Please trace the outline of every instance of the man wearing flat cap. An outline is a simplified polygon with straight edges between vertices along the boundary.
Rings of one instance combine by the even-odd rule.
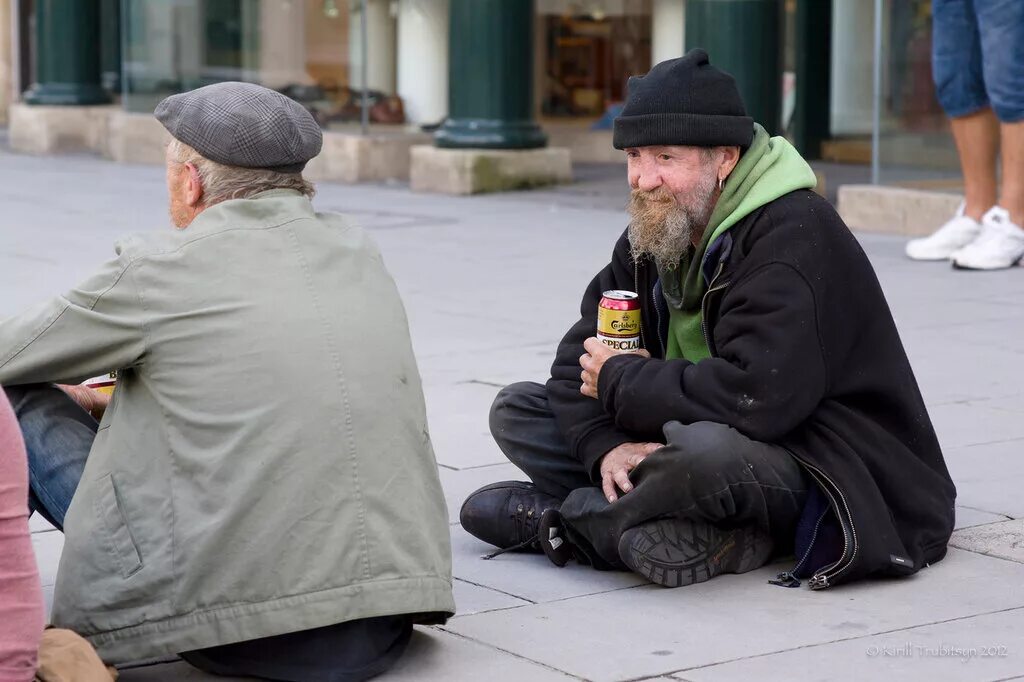
[[[491,430],[500,448],[532,481],[491,484],[472,494],[461,509],[462,527],[501,550],[541,550],[558,566],[574,559],[603,569],[629,569],[660,585],[681,586],[758,568],[774,558],[795,556],[774,583],[823,589],[870,575],[906,576],[943,558],[953,526],[955,493],[923,401],[879,284],[864,251],[831,206],[814,192],[815,174],[786,139],[771,136],[748,116],[732,77],[712,66],[706,53],[697,49],[630,80],[627,102],[614,124],[614,145],[627,154],[631,220],[608,264],[586,288],[579,318],[560,343],[547,385],[519,382],[500,391],[491,411]],[[638,293],[641,352],[614,352],[595,338],[599,298],[611,289]]]
[[[66,534],[55,591],[53,623],[86,636],[108,664],[177,655],[208,672],[303,682],[366,679],[388,668],[403,653],[414,623],[442,623],[453,611],[448,520],[427,429],[422,391],[402,303],[374,243],[344,216],[314,212],[302,167],[321,149],[321,131],[307,110],[279,93],[248,83],[221,83],[167,98],[155,113],[171,135],[165,166],[174,230],[143,233],[117,243],[116,257],[82,285],[17,317],[0,321],[0,379],[16,409],[29,452],[32,506]],[[116,388],[110,400],[75,383],[116,370]]]

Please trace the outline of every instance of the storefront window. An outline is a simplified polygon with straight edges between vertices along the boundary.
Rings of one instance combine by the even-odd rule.
[[[651,66],[651,0],[539,0],[537,5],[542,31],[536,38],[542,42],[544,73],[541,85],[541,111],[545,116],[566,117],[598,117],[605,113],[609,107],[624,100],[628,76],[647,73]]]
[[[361,15],[364,3],[352,0],[122,0],[124,75],[122,84],[123,104],[130,111],[149,112],[166,96],[217,82],[236,80],[259,83],[282,92],[304,104],[325,127],[343,127],[361,122],[363,97],[362,31],[365,24],[368,37],[366,73],[368,118],[371,123],[404,123],[404,112],[395,95],[395,18],[390,0],[366,0],[366,22]]]

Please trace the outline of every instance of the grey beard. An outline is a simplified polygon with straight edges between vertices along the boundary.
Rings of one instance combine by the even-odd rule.
[[[630,223],[628,233],[632,257],[636,263],[645,258],[652,258],[660,268],[671,269],[679,264],[685,251],[689,248],[694,228],[694,217],[681,207],[675,207],[665,215],[664,221],[660,225],[654,226],[649,225],[645,226],[635,220]]]
[[[715,195],[716,179],[714,175],[709,175],[694,188],[684,202],[675,204],[658,215],[657,205],[639,201],[631,201],[630,209],[633,219],[629,225],[628,234],[632,257],[636,263],[646,257],[653,258],[660,268],[671,269],[679,265],[683,255],[690,247],[693,235],[700,235],[707,226],[717,200]]]

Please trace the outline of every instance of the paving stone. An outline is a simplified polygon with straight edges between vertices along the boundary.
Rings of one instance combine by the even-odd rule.
[[[60,557],[64,542],[63,534],[59,532],[45,532],[43,533],[33,533],[31,537],[42,584],[45,608],[45,613],[48,619],[52,609],[54,586]]]
[[[951,540],[951,545],[962,549],[1009,560],[1024,563],[1024,519],[1020,519],[963,529],[955,532]]]
[[[440,464],[457,469],[493,464],[507,463],[507,459],[498,448],[490,434],[488,424],[490,407],[499,389],[493,386],[471,383],[465,383],[452,386],[424,388],[430,434],[437,460]]]
[[[32,514],[29,519],[30,533],[49,532],[57,530],[40,514]]]
[[[1024,497],[1020,494],[1024,487],[1024,439],[1012,440],[945,450],[946,461],[951,475],[957,486],[957,504],[988,512],[1016,518],[1024,517]]]
[[[968,403],[953,403],[930,406],[929,412],[941,445],[944,450],[966,446],[1007,441],[1024,438],[1024,421],[1020,415],[980,405]]]
[[[1009,608],[1024,607],[1024,592],[992,589],[993,585],[1017,585],[1024,577],[1024,565],[953,549],[943,561],[909,579],[866,582],[818,592],[774,587],[765,583],[781,566],[771,567],[739,576],[722,576],[709,582],[675,590],[648,586],[493,613],[454,619],[448,629],[594,681],[620,680],[654,676],[729,660],[981,614]],[[582,623],[591,624],[583,637],[566,637],[566,632],[579,632]],[[623,633],[628,633],[629,645],[623,645]]]
[[[472,537],[459,526],[452,526],[452,535],[454,573],[455,577],[480,585],[494,588],[532,602],[547,602],[585,595],[632,587],[647,583],[643,578],[627,572],[600,572],[571,562],[564,568],[555,567],[545,556],[539,554],[507,553],[489,561],[481,558],[495,549]]]
[[[467,615],[503,609],[513,608],[529,604],[531,602],[497,591],[469,583],[455,578],[453,582],[453,589],[458,615]]]
[[[572,678],[558,671],[438,629],[422,629],[418,628],[405,655],[394,668],[382,678],[390,681],[431,682],[451,682],[455,680],[486,680],[490,682],[561,682]]]
[[[965,507],[957,506],[955,510],[956,518],[955,529],[968,528],[988,524],[1004,522],[1008,520],[1006,516]]]
[[[809,682],[862,682],[866,680],[896,680],[938,682],[987,681],[1008,680],[1024,669],[1024,609],[1006,611],[902,630],[881,635],[851,639],[764,656],[759,656],[678,673],[678,678],[694,682],[746,682],[750,680],[788,682],[797,678]]]

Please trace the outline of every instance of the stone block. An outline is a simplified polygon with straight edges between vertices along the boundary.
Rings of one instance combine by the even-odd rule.
[[[135,113],[117,109],[109,113],[106,139],[100,150],[105,157],[119,162],[163,165],[165,160],[165,149],[170,137],[166,130],[152,114]]]
[[[307,165],[305,175],[311,180],[332,181],[344,183],[395,181],[408,181],[410,174],[410,149],[416,145],[428,143],[431,139],[429,134],[419,132],[371,133],[367,135],[343,132],[325,132],[323,148],[320,154]]]
[[[456,195],[464,195],[532,188],[572,181],[572,164],[569,149],[549,148],[525,150],[446,149],[423,145],[413,147],[410,180],[411,190]]]
[[[16,151],[34,154],[48,154],[102,150],[106,140],[109,114],[116,109],[116,105],[88,106],[47,106],[16,103],[9,107],[9,144]]]
[[[908,236],[924,236],[934,231],[953,216],[963,197],[949,193],[872,185],[844,185],[838,188],[837,210],[851,229]]]

